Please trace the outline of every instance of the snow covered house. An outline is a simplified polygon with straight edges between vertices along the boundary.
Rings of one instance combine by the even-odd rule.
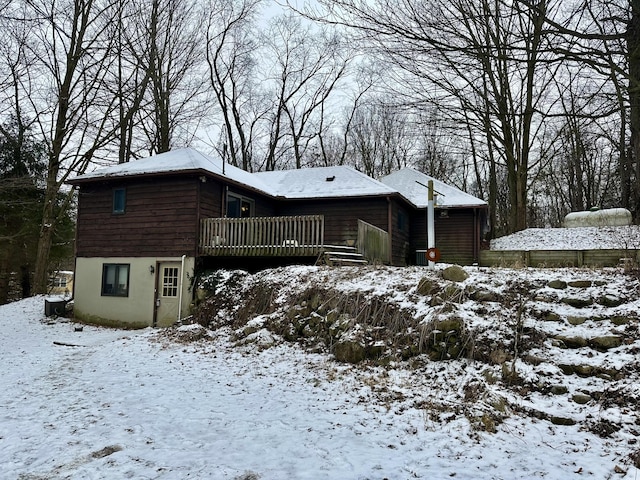
[[[380,182],[346,166],[254,173],[249,173],[192,149],[180,149],[127,163],[115,165],[76,177],[68,182],[79,189],[78,200],[74,310],[76,317],[87,322],[137,327],[169,325],[186,315],[192,299],[191,282],[198,271],[222,267],[252,269],[295,262],[310,263],[324,259],[331,263],[347,258],[398,265],[415,262],[415,250],[426,246],[426,194],[409,183],[411,175],[423,181],[427,177],[414,170],[399,176],[390,175]],[[486,203],[476,199],[466,205],[438,204],[439,210],[450,209],[453,227],[460,228],[456,236],[456,246],[450,250],[441,245],[444,261],[475,261],[479,237],[460,243],[457,236],[479,235],[479,226],[464,223],[479,220]],[[464,254],[454,254],[461,246],[473,248]],[[449,187],[438,182],[436,190],[446,192]],[[437,233],[444,242],[453,234]],[[444,232],[446,221],[438,219]]]
[[[478,262],[482,239],[486,233],[488,225],[487,221],[488,203],[457,188],[439,181],[412,168],[405,168],[382,178],[381,182],[397,190],[414,205],[409,221],[411,225],[410,249],[415,252],[424,249],[427,244],[427,222],[428,182],[433,180],[435,195],[434,201],[435,219],[435,244],[441,254],[441,262],[468,265]]]

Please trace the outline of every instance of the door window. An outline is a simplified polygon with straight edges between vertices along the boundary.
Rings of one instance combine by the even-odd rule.
[[[178,267],[163,267],[162,286],[162,297],[178,297]]]

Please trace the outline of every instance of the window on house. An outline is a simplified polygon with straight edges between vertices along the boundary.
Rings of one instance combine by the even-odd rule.
[[[178,267],[166,267],[163,269],[162,294],[163,297],[178,297]]]
[[[398,230],[401,231],[405,231],[405,230],[407,226],[407,221],[405,213],[399,210],[397,219],[398,221]]]
[[[102,287],[101,294],[104,296],[128,296],[129,280],[129,272],[130,268],[129,264],[103,264],[102,281]]]
[[[53,286],[56,288],[66,288],[67,286],[67,280],[66,276],[56,276],[53,282]]]
[[[126,196],[126,188],[117,188],[113,190],[113,198],[112,213],[117,214],[125,214]]]
[[[238,195],[229,193],[227,196],[227,217],[232,218],[247,218],[253,216],[254,208],[254,200]]]

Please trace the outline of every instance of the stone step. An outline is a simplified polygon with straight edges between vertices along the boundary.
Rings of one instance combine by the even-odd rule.
[[[624,337],[621,335],[606,335],[589,338],[578,336],[557,335],[552,337],[556,343],[552,346],[571,349],[577,349],[587,347],[600,351],[604,351],[621,346],[624,342]]]

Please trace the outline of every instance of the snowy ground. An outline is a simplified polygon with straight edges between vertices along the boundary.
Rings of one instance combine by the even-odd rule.
[[[582,227],[570,228],[531,228],[506,236],[491,240],[491,250],[568,250],[603,249],[640,249],[640,225],[624,226]]]
[[[86,327],[78,333],[73,323],[44,319],[44,299],[38,297],[0,306],[0,470],[1,479],[264,479],[574,479],[640,479],[640,471],[630,464],[629,453],[637,448],[632,419],[638,419],[635,402],[624,409],[595,402],[578,406],[565,397],[534,393],[508,400],[525,410],[533,407],[577,417],[609,417],[621,427],[619,432],[603,437],[586,430],[583,423],[561,426],[513,411],[492,433],[476,430],[462,411],[471,407],[460,403],[460,390],[482,377],[484,366],[465,359],[426,363],[423,369],[363,367],[335,363],[330,355],[305,353],[295,345],[279,342],[267,349],[233,345],[227,329],[210,332],[213,338],[185,343],[159,330],[129,331]],[[483,269],[470,282],[505,285],[512,281],[499,270]],[[530,368],[530,376],[563,378],[549,363]],[[633,358],[616,359],[610,350],[602,360],[586,353],[581,360],[632,364]],[[567,381],[570,390],[606,380],[571,376]],[[420,269],[390,270],[389,286],[401,275],[421,276]],[[371,276],[383,274],[369,269],[367,274],[351,283],[371,286]],[[578,350],[557,350],[569,363]],[[609,285],[610,292],[624,294],[625,283]],[[551,279],[559,273],[531,273]],[[331,271],[310,268],[302,273]],[[628,382],[638,380],[636,360],[634,376]],[[547,328],[561,328],[553,321]],[[575,327],[583,330],[593,322]],[[192,326],[180,327],[186,334]]]

